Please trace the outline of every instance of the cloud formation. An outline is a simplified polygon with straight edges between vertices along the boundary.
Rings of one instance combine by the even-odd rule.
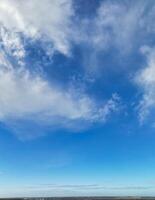
[[[12,32],[21,33],[25,36],[34,40],[39,39],[46,40],[52,43],[54,49],[60,51],[61,53],[68,54],[70,47],[69,41],[70,35],[71,18],[74,13],[72,7],[72,0],[47,0],[43,1],[31,0],[26,1],[22,0],[21,1],[17,0],[1,0],[0,5],[0,23],[7,29]]]
[[[136,79],[136,82],[141,89],[142,91],[143,96],[138,107],[139,111],[139,117],[141,124],[149,115],[151,110],[155,108],[155,49],[147,46],[143,46],[141,49],[141,51],[146,57],[146,63],[144,67],[139,71],[138,72],[135,79]]]
[[[62,89],[62,87],[44,78],[42,74],[30,71],[28,64],[27,48],[26,46],[28,41],[35,41],[43,44],[45,41],[45,52],[51,57],[55,51],[68,56],[71,52],[71,40],[75,39],[77,43],[76,36],[77,32],[73,32],[74,27],[73,22],[74,10],[73,5],[71,0],[47,0],[43,1],[31,0],[26,1],[10,0],[2,0],[0,3],[0,47],[1,51],[0,56],[0,121],[6,123],[16,124],[17,121],[31,121],[39,124],[41,123],[48,126],[53,125],[72,127],[72,124],[82,121],[86,123],[101,122],[105,122],[111,113],[119,111],[120,104],[120,98],[116,93],[112,94],[110,99],[104,100],[102,104],[87,94],[82,89],[74,87]],[[20,132],[23,132],[20,126]]]
[[[1,55],[0,76],[0,120],[2,121],[24,119],[33,119],[47,122],[48,124],[54,122],[54,119],[60,118],[70,120],[82,120],[91,121],[106,120],[107,116],[112,112],[116,110],[120,100],[117,95],[113,95],[111,99],[106,102],[101,108],[88,96],[80,91],[77,91],[73,89],[69,89],[65,91],[43,79],[42,77],[37,74],[31,74],[25,67],[23,68],[20,67],[16,69],[12,65],[5,57],[5,55]]]
[[[45,53],[50,56],[57,52],[67,57],[72,54],[72,45],[80,44],[84,50],[85,56],[91,66],[93,65],[99,69],[98,60],[102,54],[116,48],[120,54],[128,55],[129,52],[138,51],[145,43],[147,47],[143,48],[143,53],[147,60],[147,66],[139,70],[135,74],[135,79],[139,89],[143,92],[142,98],[138,107],[139,111],[139,118],[141,122],[145,119],[155,104],[154,87],[154,81],[153,77],[154,71],[154,47],[149,47],[152,42],[149,36],[155,32],[153,20],[155,16],[155,6],[154,1],[135,1],[124,1],[123,3],[119,1],[102,1],[96,10],[96,14],[90,19],[88,17],[80,18],[76,18],[73,1],[69,0],[45,0],[44,2],[35,0],[22,1],[16,0],[1,0],[0,5],[0,47],[1,51],[0,56],[0,120],[5,123],[10,120],[33,120],[41,122],[45,124],[65,124],[70,127],[70,122],[85,121],[86,123],[101,122],[105,122],[111,113],[119,111],[120,105],[120,97],[113,92],[110,99],[103,99],[103,104],[96,99],[92,97],[81,88],[72,87],[62,88],[59,84],[57,85],[50,81],[44,78],[42,74],[30,70],[30,64],[27,49],[27,42],[36,42],[44,46]],[[92,27],[89,32],[87,30],[91,25]]]
[[[88,29],[91,25],[93,28],[85,39],[90,41],[94,48],[101,51],[101,50],[108,51],[110,47],[118,49],[121,53],[128,52],[143,38],[141,37],[145,37],[146,31],[148,34],[148,27],[153,28],[151,23],[150,23],[153,16],[149,15],[148,7],[152,4],[145,1],[129,1],[127,0],[122,2],[120,1],[101,1],[100,5],[96,12],[96,16],[94,16],[93,20],[85,19],[83,24]],[[139,34],[139,38],[135,37],[137,32]],[[155,8],[151,8],[152,14]]]
[[[84,64],[86,71],[99,72],[106,67],[104,61],[104,56],[108,53],[112,56],[121,59],[129,59],[130,55],[138,52],[140,47],[145,44],[150,43],[152,37],[151,36],[155,31],[153,20],[155,16],[155,6],[152,0],[148,1],[142,0],[133,1],[126,0],[124,1],[100,1],[99,5],[96,9],[92,18],[85,17],[79,20],[77,24],[78,30],[74,32],[74,36],[76,39],[82,46],[84,60]]]
[[[144,121],[154,109],[155,105],[155,67],[155,58],[154,38],[155,28],[154,24],[155,14],[155,6],[154,1],[129,1],[127,0],[123,2],[121,1],[103,1],[100,5],[96,12],[96,15],[91,23],[95,27],[91,33],[89,38],[92,43],[93,48],[92,49],[90,66],[92,65],[99,70],[98,65],[98,60],[96,61],[98,54],[102,52],[103,56],[105,52],[110,52],[114,49],[118,50],[115,54],[119,52],[117,56],[122,60],[122,55],[126,57],[128,61],[130,58],[130,54],[138,54],[141,48],[141,55],[146,62],[137,72],[137,65],[133,66],[134,71],[133,75],[139,90],[142,92],[142,97],[139,104],[137,101],[138,106],[139,118],[141,124]],[[130,73],[130,66],[126,65],[128,66],[127,73],[131,74]],[[89,21],[86,22],[89,24]],[[119,68],[116,70],[120,70]]]

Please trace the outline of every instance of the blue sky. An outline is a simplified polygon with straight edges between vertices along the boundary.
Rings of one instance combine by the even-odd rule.
[[[46,0],[42,1],[34,0],[0,0],[0,7],[0,197],[17,196],[70,196],[93,195],[155,195],[155,147],[154,143],[155,139],[155,29],[154,23],[155,15],[155,0],[120,0],[116,1],[112,0]]]

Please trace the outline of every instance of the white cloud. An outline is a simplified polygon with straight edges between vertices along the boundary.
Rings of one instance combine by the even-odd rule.
[[[86,118],[89,116],[90,110],[94,106],[90,100],[87,96],[81,95],[79,99],[79,97],[74,97],[71,91],[61,91],[61,89],[52,86],[46,81],[37,75],[33,75],[29,73],[27,69],[17,69],[5,67],[1,67],[0,72],[0,115],[1,120],[9,118],[12,116],[15,118],[25,117],[26,115],[40,113],[44,112],[45,117],[53,116],[57,115],[62,117],[66,117],[70,119],[76,119],[81,117]]]
[[[125,2],[117,1],[105,1],[102,3],[97,11],[97,15],[94,21],[94,25],[96,28],[92,35],[92,39],[95,51],[95,58],[99,51],[107,51],[113,47],[117,49],[121,55],[125,53],[127,57],[127,53],[132,53],[138,52],[140,47],[143,46],[141,49],[142,54],[147,58],[145,65],[136,74],[135,80],[142,94],[142,98],[138,106],[139,115],[139,119],[141,123],[150,115],[155,108],[155,48],[151,48],[148,46],[144,46],[145,43],[149,45],[154,43],[154,38],[155,28],[154,24],[155,14],[155,1],[137,1],[123,1]]]
[[[102,3],[98,10],[97,15],[95,22],[97,29],[94,39],[95,43],[102,49],[103,48],[107,48],[110,46],[114,46],[119,49],[121,53],[127,52],[131,50],[131,48],[135,45],[138,40],[137,41],[136,33],[139,33],[139,37],[143,36],[142,35],[141,33],[141,29],[147,28],[143,26],[143,25],[146,15],[145,17],[144,13],[147,7],[147,3],[143,1],[135,1],[137,2],[127,1],[123,2],[117,1],[107,1]]]
[[[108,51],[111,47],[117,49],[122,54],[131,52],[135,47],[139,48],[139,45],[143,45],[141,44],[148,39],[150,39],[149,34],[154,33],[155,29],[153,21],[155,16],[155,6],[154,1],[142,1],[144,0],[131,1],[125,0],[127,1],[101,1],[100,6],[96,9],[96,14],[91,20],[88,18],[84,18],[81,22],[81,26],[79,30],[79,40],[84,42],[89,43],[92,52],[98,51]]]
[[[105,67],[104,60],[106,64],[106,57],[104,58],[105,53],[109,52],[111,56],[115,56],[123,58],[128,58],[126,57],[132,54],[129,54],[137,51],[144,41],[150,40],[149,34],[154,30],[151,22],[154,17],[153,13],[155,13],[155,7],[151,6],[151,1],[130,1],[126,1],[101,1],[99,6],[96,10],[96,12],[91,19],[86,17],[81,19],[80,24],[76,33],[77,41],[81,44],[83,44],[82,48],[83,52],[83,64],[86,70],[94,75],[101,71]],[[114,51],[117,52],[113,55]]]
[[[113,94],[112,97],[101,105],[94,99],[93,99],[88,95],[75,88],[71,88],[63,89],[49,81],[44,79],[42,76],[36,73],[32,73],[28,68],[26,60],[26,51],[24,39],[39,40],[37,41],[51,43],[53,51],[58,51],[66,55],[70,55],[70,44],[72,29],[72,22],[71,18],[74,14],[71,0],[46,0],[42,1],[34,0],[21,1],[17,0],[0,0],[0,42],[1,46],[0,61],[0,121],[11,126],[17,125],[17,129],[20,128],[20,137],[24,138],[25,131],[18,125],[22,120],[31,124],[30,121],[35,124],[43,124],[49,126],[58,125],[76,129],[73,124],[82,121],[89,123],[102,121],[105,122],[111,113],[118,111],[120,104],[120,99],[117,94]],[[29,137],[32,137],[31,132]],[[38,130],[38,135],[40,134]]]
[[[25,52],[24,45],[23,45],[19,34],[14,32],[15,31],[7,31],[2,25],[0,28],[1,50],[2,51],[6,52],[4,53],[10,56],[13,56],[16,61],[19,63],[17,64],[24,64],[23,61],[22,61],[25,56]]]
[[[70,38],[70,34],[71,18],[74,14],[72,6],[72,0],[46,0],[42,1],[34,0],[26,0],[28,1],[20,0],[0,0],[0,23],[6,28],[12,32],[21,33],[25,35],[26,37],[34,39],[40,39],[47,40],[53,44],[53,48],[61,52],[68,55],[70,46],[69,42]]]
[[[139,114],[140,121],[143,122],[150,113],[153,108],[155,108],[155,49],[147,46],[145,46],[141,48],[141,52],[147,57],[146,66],[138,72],[135,79],[137,84],[139,85],[142,90],[143,94],[143,97],[138,107],[140,113]]]
[[[84,93],[75,89],[70,89],[63,90],[55,85],[45,80],[37,74],[33,74],[28,71],[25,67],[19,67],[15,68],[3,54],[1,54],[0,73],[0,121],[8,124],[12,121],[16,123],[21,120],[29,120],[36,123],[42,123],[45,125],[52,125],[56,124],[61,126],[71,126],[69,123],[82,120],[88,122],[102,121],[104,122],[111,113],[117,111],[120,103],[120,100],[118,96],[114,94],[111,99],[106,102],[101,106],[94,100]],[[64,121],[66,121],[66,125],[65,125]]]

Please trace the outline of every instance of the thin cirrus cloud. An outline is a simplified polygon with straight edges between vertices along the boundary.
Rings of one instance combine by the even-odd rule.
[[[150,0],[151,1],[127,1],[101,1],[99,7],[97,7],[94,16],[90,18],[86,17],[80,20],[78,24],[78,30],[74,34],[74,38],[76,34],[76,41],[83,45],[82,47],[83,55],[83,64],[87,72],[94,72],[91,74],[96,75],[95,73],[100,73],[105,66],[106,65],[102,59],[107,52],[111,55],[115,50],[115,54],[114,56],[121,60],[125,58],[126,60],[130,59],[130,56],[138,52],[140,47],[146,44],[150,45],[153,41],[152,35],[155,31],[155,27],[153,22],[155,15],[155,6],[154,1]],[[128,70],[130,74],[130,66],[128,66]],[[118,67],[118,72],[121,68]],[[136,72],[136,65],[135,70]]]
[[[32,193],[31,196],[34,194],[38,196],[48,196],[52,195],[57,196],[73,196],[71,195],[78,196],[79,194],[79,190],[82,195],[94,195],[97,193],[96,192],[101,195],[115,194],[116,195],[124,194],[124,190],[127,194],[134,195],[135,193],[138,194],[145,190],[149,192],[154,190],[154,186],[149,185],[149,186],[134,185],[132,186],[105,186],[101,184],[70,184],[66,185],[50,184],[37,184],[35,185],[30,185],[9,187],[9,195],[6,195],[8,190],[8,188],[3,187],[0,191],[1,195],[5,196],[6,197],[15,196],[21,196],[21,194],[26,196],[29,197],[29,194]]]
[[[107,1],[107,3],[103,3],[98,10],[98,16],[96,20],[96,24],[98,24],[99,30],[97,33],[98,37],[94,37],[98,39],[97,48],[101,50],[100,45],[105,43],[105,47],[104,50],[107,51],[108,47],[112,46],[118,49],[121,54],[125,52],[127,57],[129,53],[138,52],[140,49],[141,55],[146,62],[140,67],[142,68],[137,70],[135,65],[135,71],[133,74],[133,81],[141,92],[141,98],[137,104],[138,116],[140,123],[143,123],[151,113],[153,113],[155,105],[155,69],[155,62],[154,55],[155,57],[154,42],[154,37],[151,35],[155,33],[155,29],[153,21],[155,17],[155,6],[154,1],[126,1],[123,3],[119,1],[117,2],[111,1]],[[101,47],[103,48],[103,44]]]
[[[101,4],[97,11],[96,17],[94,18],[93,25],[95,28],[91,36],[93,43],[94,51],[91,57],[91,62],[96,67],[96,59],[98,52],[106,52],[111,51],[111,47],[117,49],[121,56],[125,53],[125,57],[129,59],[130,53],[138,53],[140,49],[141,55],[145,60],[145,64],[142,64],[141,68],[137,70],[137,66],[136,65],[134,73],[132,72],[133,80],[131,84],[136,84],[136,86],[142,94],[141,99],[137,102],[136,111],[138,108],[138,116],[140,123],[143,123],[149,115],[154,111],[155,103],[155,66],[155,62],[154,55],[155,57],[154,42],[154,38],[152,34],[154,35],[155,31],[155,27],[153,21],[155,17],[155,5],[154,1],[115,1],[106,1]],[[128,71],[130,75],[130,67]]]
[[[136,76],[135,79],[136,82],[140,88],[142,92],[142,98],[138,106],[139,114],[139,119],[142,124],[149,115],[150,115],[152,110],[154,110],[155,106],[155,49],[148,46],[144,46],[142,47],[141,48],[141,53],[145,55],[146,59],[146,62],[142,69],[138,71]]]
[[[154,1],[144,1],[146,0],[130,1],[127,0],[123,2],[121,1],[106,1],[101,4],[97,11],[96,17],[94,21],[97,28],[96,29],[94,36],[97,45],[101,45],[102,48],[105,40],[106,47],[105,45],[107,51],[109,46],[112,46],[120,50],[120,53],[128,52],[133,51],[134,46],[137,46],[137,48],[150,39],[150,34],[154,33],[155,29],[153,21],[155,16],[154,12],[155,10],[155,6]],[[138,38],[136,37],[138,34]]]
[[[134,46],[140,40],[146,36],[146,34],[154,28],[151,22],[154,16],[153,15],[154,7],[150,8],[152,1],[149,2],[145,1],[131,1],[125,0],[127,1],[101,1],[100,6],[96,9],[96,14],[92,20],[87,19],[82,20],[81,27],[80,31],[84,29],[84,35],[81,40],[83,39],[89,43],[90,42],[92,47],[96,49],[94,50],[101,51],[101,50],[108,51],[110,47],[114,47],[120,50],[120,53],[129,52]],[[86,32],[90,26],[94,27],[86,35]],[[137,32],[140,38],[135,38]],[[149,12],[147,9],[149,8]]]

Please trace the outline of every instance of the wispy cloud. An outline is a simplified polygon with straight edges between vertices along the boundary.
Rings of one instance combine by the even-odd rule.
[[[80,93],[73,89],[69,89],[65,91],[56,86],[49,83],[37,74],[33,75],[27,70],[24,68],[19,68],[15,69],[10,62],[8,66],[4,64],[8,64],[8,60],[5,60],[5,57],[1,55],[3,57],[0,72],[0,119],[2,122],[24,120],[31,120],[36,122],[45,124],[50,125],[54,124],[65,125],[62,121],[70,121],[83,120],[91,122],[101,120],[105,121],[109,114],[117,110],[118,108],[120,99],[117,95],[113,95],[111,99],[106,102],[101,106],[97,105],[95,101],[93,100],[87,95],[81,92]]]
[[[103,103],[102,105],[98,103],[83,92],[78,89],[74,88],[68,88],[64,90],[54,84],[50,83],[46,80],[39,74],[33,74],[27,69],[25,64],[13,65],[10,61],[5,52],[1,53],[0,74],[0,118],[1,122],[8,124],[14,130],[23,134],[19,136],[23,138],[36,136],[41,134],[39,129],[36,135],[36,131],[34,131],[35,125],[41,126],[40,124],[47,126],[56,126],[76,129],[76,123],[81,120],[87,122],[96,122],[100,121],[105,122],[111,113],[115,112],[119,110],[120,104],[120,99],[117,94],[113,94],[111,98]],[[21,126],[22,121],[29,123],[29,129]],[[24,132],[33,132],[34,134],[29,134]],[[33,126],[33,131],[30,130]],[[32,122],[32,127],[30,124]]]
[[[150,48],[149,46],[144,46],[141,48],[141,52],[146,56],[146,63],[144,67],[138,72],[135,79],[136,79],[136,83],[138,84],[141,89],[142,93],[142,98],[140,102],[138,107],[139,113],[139,118],[141,123],[143,123],[146,118],[147,117],[148,117],[151,111],[151,110],[155,108],[155,52],[154,48]]]
[[[72,127],[76,128],[75,124],[81,120],[90,123],[100,121],[105,122],[111,113],[115,112],[119,109],[120,99],[117,94],[112,94],[111,98],[104,101],[102,105],[79,88],[73,87],[63,89],[57,85],[43,78],[42,74],[32,72],[27,65],[27,50],[24,43],[28,40],[44,42],[48,44],[44,51],[51,56],[53,53],[58,51],[66,55],[70,55],[70,41],[72,37],[72,29],[74,29],[73,23],[71,18],[74,14],[74,10],[72,6],[72,1],[68,0],[59,0],[54,1],[46,0],[42,2],[34,0],[30,1],[2,0],[0,3],[0,37],[1,41],[0,80],[0,121],[6,123],[16,131],[22,133],[26,130],[29,132],[35,132],[35,131],[30,131],[33,126],[33,130],[38,123],[40,128],[42,125],[55,127],[55,126],[71,128]],[[29,124],[28,128],[23,127],[20,125],[25,123]],[[37,130],[38,134],[35,135],[40,135],[39,130]],[[25,133],[20,136],[24,137]]]
[[[142,93],[142,97],[138,106],[139,114],[139,119],[141,123],[142,123],[155,107],[155,83],[155,71],[154,46],[153,42],[154,38],[150,36],[155,33],[155,29],[153,21],[155,17],[155,6],[154,1],[135,1],[137,2],[127,0],[123,2],[119,1],[103,1],[100,5],[97,11],[97,14],[92,23],[94,28],[95,27],[90,35],[90,40],[92,43],[93,49],[92,47],[91,61],[90,65],[96,69],[100,71],[102,67],[98,67],[98,61],[95,60],[101,51],[104,55],[104,52],[111,52],[111,49],[116,49],[120,53],[117,56],[122,58],[122,55],[129,59],[129,55],[135,53],[139,53],[139,49],[141,49],[141,54],[146,61],[137,72],[137,66],[135,66],[135,74],[136,83],[138,83],[138,87]],[[126,72],[130,73],[130,67]],[[87,23],[89,24],[89,20]],[[116,70],[120,70],[119,68]]]
[[[21,1],[11,0],[13,1],[7,0],[1,0],[0,5],[0,21],[3,26],[12,32],[21,33],[28,37],[34,39],[32,40],[38,39],[47,40],[53,44],[53,48],[65,54],[69,54],[69,40],[71,20],[70,20],[74,13],[74,11],[72,8],[72,0],[61,0],[55,1],[45,0],[44,2],[35,0]]]
[[[149,190],[155,188],[154,186],[141,186],[137,185],[133,186],[107,186],[99,184],[68,184],[64,185],[52,184],[42,184],[37,186],[39,188],[49,188],[53,189],[52,188],[62,189],[79,190]],[[33,188],[33,187],[35,188],[36,186],[28,186],[29,188]]]
[[[98,195],[96,194],[102,195],[106,195],[111,194],[120,195],[124,194],[124,191],[128,194],[132,195],[139,194],[139,192],[146,190],[149,191],[153,191],[155,187],[153,186],[122,186],[118,187],[112,186],[107,187],[107,186],[96,184],[80,184],[82,185],[74,184],[63,185],[53,184],[40,184],[35,185],[31,185],[19,186],[17,190],[17,186],[15,187],[10,187],[6,189],[4,187],[2,192],[0,188],[0,194],[6,197],[11,196],[9,197],[20,196],[28,196],[26,197],[32,196],[30,197],[35,196],[35,197],[40,196],[79,196],[79,192],[82,195],[86,195],[90,196],[90,194],[93,195]],[[9,195],[5,195],[8,190],[9,191]]]
[[[124,1],[100,1],[100,3],[96,10],[94,16],[89,19],[89,17],[85,17],[76,21],[77,25],[76,33],[74,30],[74,40],[82,46],[81,50],[83,53],[83,64],[87,72],[90,72],[94,74],[102,71],[102,69],[107,66],[104,62],[104,55],[108,52],[112,56],[112,52],[115,51],[115,55],[118,59],[127,58],[132,54],[138,51],[139,47],[146,43],[150,43],[151,34],[154,33],[155,28],[152,22],[154,18],[155,5],[153,1],[130,1],[126,0]]]
[[[76,125],[83,120],[85,124],[96,122],[105,122],[112,113],[116,112],[120,109],[121,100],[118,94],[112,93],[110,99],[103,99],[103,104],[98,102],[82,89],[74,87],[63,88],[46,79],[40,74],[29,70],[27,53],[27,49],[24,42],[31,41],[37,41],[43,44],[46,55],[54,56],[52,54],[58,52],[67,56],[73,54],[70,46],[80,44],[84,50],[84,53],[87,60],[84,64],[89,68],[93,67],[100,71],[98,64],[98,55],[101,55],[113,48],[119,50],[120,55],[126,53],[126,57],[130,51],[139,49],[143,44],[149,42],[149,38],[150,34],[154,33],[155,28],[152,22],[154,15],[155,6],[154,1],[124,1],[123,3],[119,1],[105,1],[101,2],[94,16],[90,19],[87,17],[79,19],[75,17],[75,12],[72,0],[58,0],[54,1],[46,0],[42,2],[35,0],[22,1],[12,0],[2,0],[0,4],[0,37],[1,41],[0,68],[0,120],[7,124],[14,129],[23,130],[17,121],[24,122],[29,122],[28,131],[37,124],[43,124],[48,128],[49,126],[56,127],[54,126],[65,127],[75,129]],[[148,67],[141,70],[139,79],[136,77],[139,86],[143,87],[144,94],[139,107],[140,111],[140,121],[148,114],[150,108],[154,106],[154,79],[148,80],[149,76],[154,73],[153,64],[153,53],[147,54],[148,63]],[[87,30],[91,25],[92,28],[88,34]],[[149,87],[149,90],[145,89]]]

